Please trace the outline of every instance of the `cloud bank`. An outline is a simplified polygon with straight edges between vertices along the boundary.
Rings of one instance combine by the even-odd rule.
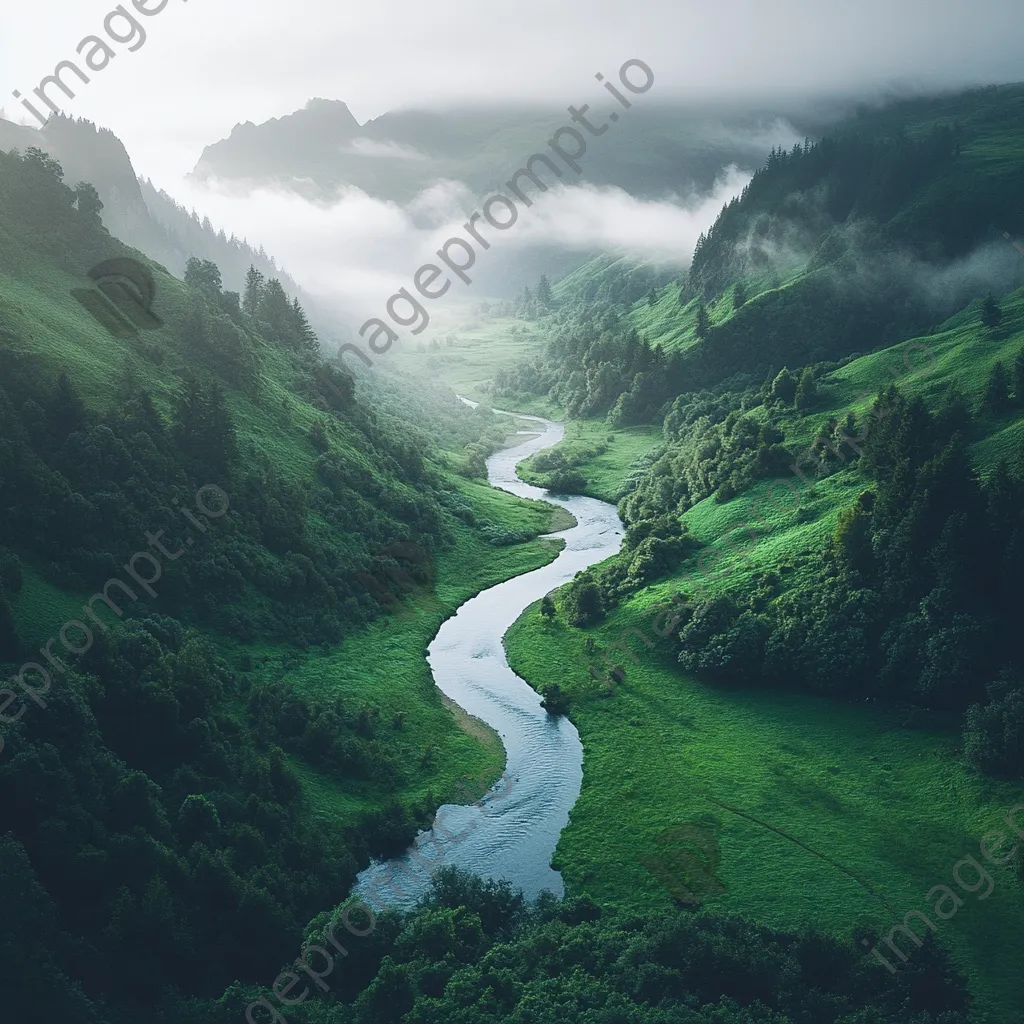
[[[247,191],[212,179],[202,186],[190,179],[174,192],[179,201],[208,215],[215,226],[261,243],[308,292],[340,302],[356,318],[374,316],[395,289],[407,286],[416,268],[436,259],[436,251],[447,239],[460,232],[468,215],[479,206],[479,198],[459,181],[439,181],[406,205],[376,199],[355,188],[344,189],[331,203],[315,203],[285,189],[263,188]],[[492,250],[479,253],[479,266],[484,269],[489,258],[528,257],[532,249],[552,246],[575,252],[619,251],[650,263],[688,267],[698,235],[710,226],[723,205],[742,190],[752,175],[734,166],[724,170],[711,194],[676,196],[657,202],[640,201],[620,189],[581,185],[558,187],[538,196],[513,229],[495,238]],[[484,291],[457,282],[450,299],[469,298],[477,302],[489,297]]]

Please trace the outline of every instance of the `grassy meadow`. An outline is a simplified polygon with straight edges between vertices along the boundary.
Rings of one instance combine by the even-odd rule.
[[[929,890],[952,881],[953,866],[969,855],[979,858],[979,843],[989,832],[1008,831],[1002,821],[1009,807],[1024,801],[1024,788],[987,779],[964,765],[958,724],[898,707],[705,684],[679,672],[667,639],[658,638],[658,606],[680,592],[693,595],[753,587],[755,573],[775,571],[786,587],[801,587],[802,554],[816,550],[834,530],[840,511],[855,502],[866,481],[851,467],[809,486],[790,478],[800,495],[765,480],[723,505],[709,498],[687,511],[684,520],[703,546],[672,575],[628,598],[601,624],[582,630],[540,617],[538,604],[527,610],[505,637],[512,668],[539,689],[556,682],[570,693],[571,715],[584,743],[584,788],[557,849],[556,862],[571,891],[640,914],[671,904],[673,898],[642,861],[656,854],[668,828],[697,823],[715,836],[722,851],[716,875],[724,889],[706,896],[707,908],[738,913],[783,929],[808,924],[843,937],[864,926],[884,935],[911,910],[923,910],[938,926],[937,935],[966,973],[980,1009],[1003,1021],[1018,1019],[1016,978],[1023,945],[1024,893],[1009,867],[990,868],[995,888],[984,902],[964,893],[965,905],[947,922],[930,913]],[[891,380],[935,406],[954,380],[977,409],[993,362],[1001,358],[1008,369],[1024,340],[1024,296],[1018,293],[1002,301],[1004,321],[995,333],[979,327],[977,302],[926,337],[854,361],[821,381],[821,402],[812,414],[786,422],[787,444],[794,453],[809,445],[823,421],[868,408],[874,394]],[[973,440],[974,459],[982,472],[1019,451],[1021,423],[984,420],[985,436]],[[587,666],[604,664],[604,653],[625,667],[625,678],[609,692],[591,677]],[[588,424],[587,437],[598,438],[608,427]],[[580,472],[596,475],[597,464],[580,460]]]
[[[547,339],[544,328],[533,322],[513,317],[496,317],[473,314],[461,320],[450,319],[450,326],[442,321],[430,330],[431,341],[418,346],[405,341],[379,360],[380,365],[414,377],[421,383],[432,380],[440,382],[464,397],[490,405],[495,401],[483,388],[499,369],[532,359],[542,351]],[[557,417],[559,410],[549,400],[536,398],[525,404],[517,402],[515,411]],[[436,340],[439,347],[433,351],[429,346]]]

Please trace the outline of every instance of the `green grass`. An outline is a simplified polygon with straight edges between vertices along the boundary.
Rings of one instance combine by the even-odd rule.
[[[572,893],[586,893],[602,904],[642,913],[671,905],[669,895],[639,861],[655,852],[657,835],[672,826],[696,821],[715,834],[723,852],[717,874],[728,890],[707,899],[708,908],[736,912],[779,928],[796,928],[806,923],[843,937],[863,923],[887,931],[911,909],[929,910],[925,895],[934,885],[949,884],[954,864],[970,853],[977,857],[980,838],[998,828],[1007,808],[1024,799],[1024,789],[983,780],[964,768],[957,754],[958,735],[935,724],[915,730],[902,728],[906,713],[821,698],[751,690],[711,688],[679,673],[669,659],[668,641],[655,638],[651,608],[670,588],[661,584],[630,600],[598,628],[582,631],[544,622],[532,605],[505,637],[512,668],[538,688],[556,681],[573,694],[572,716],[584,743],[584,784],[554,858]],[[937,921],[939,936],[965,971],[982,1006],[1011,1021],[1024,942],[1018,924],[1024,917],[1024,893],[1007,869],[992,868],[997,888],[984,904],[971,897],[952,921]],[[656,645],[650,650],[635,636],[627,640],[640,664],[626,662],[626,680],[608,697],[589,676],[584,641],[590,635],[600,650],[614,644],[626,628],[639,629]],[[720,806],[724,803],[765,823],[760,825]]]
[[[450,346],[442,339],[439,351],[416,351],[415,346],[407,344],[394,350],[380,360],[380,364],[416,377],[421,383],[425,380],[436,380],[463,396],[488,405],[495,404],[495,399],[483,389],[499,369],[511,367],[522,361],[529,361],[541,353],[547,341],[546,329],[532,321],[511,317],[474,316],[449,328],[439,327],[431,330],[431,338],[453,338]],[[559,409],[547,400],[534,397],[527,401],[514,403],[515,410],[544,416],[557,415]]]
[[[481,795],[499,778],[507,759],[498,734],[445,699],[434,684],[425,658],[427,647],[441,625],[463,603],[481,590],[551,562],[561,548],[561,541],[540,540],[499,550],[482,543],[467,530],[462,532],[455,548],[440,558],[436,593],[408,600],[398,614],[381,619],[329,652],[310,652],[298,667],[284,673],[283,680],[307,696],[339,696],[347,707],[377,709],[388,745],[400,763],[419,766],[428,747],[434,748],[433,768],[417,768],[405,786],[397,790],[370,783],[355,785],[347,778],[342,786],[297,764],[317,815],[340,826],[350,822],[358,814],[396,798],[405,803],[428,799],[433,805],[458,799],[468,784],[474,795]],[[284,650],[240,648],[254,656],[278,659]],[[398,713],[405,717],[400,730],[392,724]]]
[[[812,413],[803,417],[791,414],[782,420],[787,446],[793,451],[802,451],[810,445],[822,424],[833,416],[842,421],[849,410],[863,418],[878,392],[893,382],[904,395],[921,397],[931,409],[938,408],[950,384],[958,384],[976,414],[979,410],[993,364],[1000,359],[1011,377],[1015,355],[1024,347],[1024,288],[1000,299],[1004,319],[996,332],[987,331],[979,323],[981,300],[977,300],[936,328],[935,332],[856,359],[820,382],[821,400]],[[983,419],[981,429],[985,435],[975,446],[976,460],[981,470],[991,469],[1000,454],[1010,455],[1008,448],[1019,435],[1018,413],[1010,413],[1001,423]]]
[[[395,614],[384,616],[329,651],[314,649],[300,656],[293,648],[267,644],[243,644],[204,630],[204,636],[231,665],[239,666],[245,654],[255,666],[254,677],[283,682],[306,695],[339,696],[350,709],[377,708],[389,747],[402,765],[419,764],[428,747],[434,747],[433,768],[411,772],[409,782],[397,790],[349,779],[337,780],[315,771],[296,758],[289,759],[302,780],[315,815],[338,827],[353,825],[360,814],[395,799],[408,803],[427,799],[436,804],[457,798],[467,782],[474,795],[483,794],[505,769],[505,751],[496,732],[445,700],[433,683],[424,654],[442,622],[475,593],[551,562],[563,546],[560,540],[539,539],[505,547],[492,547],[460,523],[455,523],[456,544],[437,558],[438,576],[434,592],[407,599]],[[69,619],[80,618],[83,605],[103,581],[97,580],[94,590],[65,590],[48,583],[33,567],[24,566],[24,584],[13,604],[16,628],[28,645],[43,645]],[[477,516],[519,532],[548,533],[573,524],[570,516],[543,503],[523,500],[480,483],[465,481],[460,486]],[[405,717],[400,731],[391,724],[399,712]],[[159,612],[159,597],[151,604]]]
[[[938,937],[964,971],[981,1008],[1003,1022],[1018,1019],[1016,982],[1023,945],[1024,890],[1008,868],[991,868],[996,888],[984,903],[955,887],[952,867],[967,855],[979,856],[979,841],[999,828],[1006,810],[1024,799],[1024,788],[987,780],[964,765],[957,723],[915,718],[902,709],[764,690],[707,686],[680,672],[653,626],[664,627],[654,606],[674,593],[751,589],[755,572],[777,571],[784,587],[804,586],[805,556],[817,551],[868,482],[852,467],[809,486],[792,477],[800,498],[776,482],[762,481],[725,504],[707,498],[685,513],[684,522],[703,546],[670,577],[630,597],[601,625],[582,631],[542,620],[534,604],[505,636],[512,668],[539,690],[556,681],[571,694],[571,715],[584,744],[584,788],[555,854],[570,890],[635,913],[670,905],[670,895],[640,861],[656,852],[658,836],[672,826],[697,822],[716,836],[723,852],[717,875],[727,889],[706,899],[708,908],[737,912],[781,929],[810,925],[845,938],[865,924],[885,934],[911,910],[923,910],[938,925]],[[822,400],[811,416],[786,418],[787,444],[794,453],[809,445],[822,423],[851,409],[862,414],[890,379],[934,408],[954,379],[977,409],[996,358],[1009,367],[1024,341],[1024,293],[1003,299],[1004,323],[994,335],[979,326],[977,302],[926,337],[854,361],[821,382]],[[981,471],[1016,453],[1024,436],[1024,421],[1011,415],[1002,421],[982,420],[971,451]],[[951,921],[937,919],[925,894],[941,883],[951,885],[966,901]],[[605,653],[626,668],[626,679],[609,694],[588,673],[589,664],[603,665]],[[624,641],[637,663],[617,648]]]
[[[340,695],[351,708],[377,708],[389,747],[393,739],[409,781],[397,791],[330,777],[292,759],[316,814],[339,827],[354,825],[356,815],[391,801],[448,800],[460,794],[458,783],[469,776],[473,790],[482,794],[504,769],[505,753],[497,734],[445,701],[433,683],[423,654],[442,621],[473,594],[554,560],[562,542],[538,539],[505,547],[494,547],[458,520],[450,520],[455,546],[439,555],[437,588],[357,633],[332,650],[315,649],[301,654],[286,646],[244,645],[204,629],[203,636],[234,666],[247,654],[258,677],[285,681],[300,691]],[[133,340],[116,340],[81,308],[70,292],[86,283],[36,256],[0,231],[0,242],[13,245],[0,252],[0,324],[9,327],[16,356],[37,359],[45,376],[65,370],[88,405],[100,413],[145,388],[166,417],[188,358],[169,328],[148,332]],[[306,485],[314,479],[317,454],[306,433],[321,413],[282,386],[294,373],[281,352],[263,345],[263,386],[257,403],[232,390],[229,399],[244,459],[273,468],[284,478]],[[82,618],[82,606],[105,580],[53,579],[45,565],[23,563],[24,586],[11,603],[18,634],[32,649],[46,643],[69,619]],[[532,538],[573,525],[572,516],[547,504],[522,500],[483,484],[449,474],[449,478],[473,509],[477,521]],[[366,447],[342,418],[330,422],[331,443],[370,471],[376,468]],[[182,283],[158,271],[157,313],[171,322],[188,299]],[[343,548],[348,542],[334,525],[311,513],[307,526],[310,533],[330,533]],[[145,541],[124,537],[123,562]],[[426,748],[433,747],[433,769],[419,769]],[[405,713],[401,730],[391,724],[398,712]],[[266,601],[265,596],[249,593],[250,602]],[[25,258],[10,257],[20,247]],[[151,605],[161,611],[159,596]]]
[[[575,420],[566,427],[566,436],[556,447],[583,473],[588,482],[581,493],[615,504],[624,494],[627,479],[644,457],[663,442],[662,429],[647,425],[612,430],[603,419]],[[522,479],[538,486],[545,486],[549,474],[532,469],[532,457],[517,468]],[[606,449],[600,454],[590,454],[601,448]]]

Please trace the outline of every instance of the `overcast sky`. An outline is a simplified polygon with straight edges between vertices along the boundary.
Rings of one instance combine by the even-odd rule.
[[[69,102],[66,111],[110,127],[125,141],[141,173],[153,175],[192,167],[204,145],[228,134],[236,122],[265,120],[301,108],[311,96],[344,99],[361,121],[399,107],[467,101],[532,99],[558,109],[589,94],[594,72],[613,73],[627,58],[641,58],[656,70],[658,96],[802,94],[883,88],[892,82],[928,86],[1024,79],[1024,47],[1020,0],[666,0],[517,0],[503,5],[476,0],[370,0],[362,4],[322,0],[169,0],[164,11],[144,21],[148,39],[134,54],[116,43],[117,57]],[[73,58],[79,41],[101,30],[112,0],[48,0],[46,4],[4,2],[0,18],[0,103],[10,115],[19,108],[10,91],[26,94],[61,60]]]
[[[169,0],[161,13],[142,19],[147,41],[133,53],[122,43],[110,43],[117,56],[67,103],[64,111],[110,128],[125,142],[137,171],[222,226],[265,246],[306,285],[342,281],[368,305],[415,269],[415,253],[431,244],[441,219],[426,231],[414,223],[414,211],[351,193],[329,209],[308,206],[291,195],[260,193],[243,197],[206,192],[182,180],[206,145],[228,135],[236,122],[261,121],[300,109],[313,96],[345,100],[361,122],[392,109],[499,101],[536,102],[555,112],[593,97],[596,71],[613,77],[625,60],[638,57],[654,68],[657,99],[784,98],[877,94],[895,86],[902,91],[1024,79],[1021,0],[633,0],[518,0],[500,5],[479,0],[369,0],[361,5],[335,0]],[[630,245],[654,258],[687,260],[697,234],[710,223],[721,202],[744,185],[752,168],[725,168],[712,197],[680,197],[675,209],[639,204],[616,190],[571,196],[523,227],[513,245],[550,237],[591,245]],[[44,5],[0,0],[0,103],[9,118],[29,117],[10,93],[17,89],[26,95],[90,34],[101,34],[112,0],[50,0]],[[457,182],[443,188],[440,205],[457,200]]]

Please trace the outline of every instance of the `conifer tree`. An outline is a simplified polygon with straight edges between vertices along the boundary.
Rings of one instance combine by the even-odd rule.
[[[1002,362],[997,360],[990,372],[983,401],[983,410],[991,415],[1001,415],[1010,407],[1010,384],[1008,375]]]
[[[796,390],[794,402],[796,410],[802,414],[812,408],[817,398],[817,392],[813,368],[809,366],[804,368]]]
[[[990,291],[983,302],[981,313],[981,321],[984,327],[991,331],[997,330],[1002,320],[1002,311],[997,301]]]
[[[709,332],[710,326],[710,321],[706,306],[701,302],[698,307],[695,331],[698,337],[705,338]]]
[[[301,349],[315,351],[318,346],[318,337],[310,325],[304,310],[296,298],[292,304],[292,309],[295,333]]]
[[[245,281],[245,288],[242,301],[242,311],[250,316],[254,316],[259,307],[265,282],[263,274],[250,264]]]

